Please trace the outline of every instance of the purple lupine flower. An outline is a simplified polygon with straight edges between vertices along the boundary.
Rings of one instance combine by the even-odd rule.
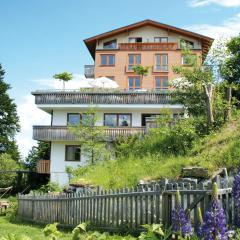
[[[226,240],[228,239],[227,234],[227,230],[226,217],[224,211],[220,205],[218,201],[217,192],[218,192],[218,188],[216,183],[214,183],[213,186],[213,196],[210,210],[205,213],[202,226],[201,228],[201,232],[204,240]]]
[[[237,174],[234,178],[232,190],[233,197],[234,199],[235,205],[239,210],[240,208],[240,167],[239,170]],[[237,213],[235,217],[236,218],[235,220],[235,224],[238,226],[236,227],[240,227],[240,220],[239,211],[236,211],[236,213]]]
[[[172,230],[177,233],[179,233],[183,236],[188,236],[192,234],[192,228],[191,224],[188,219],[183,208],[182,209],[180,199],[180,195],[179,191],[177,191],[176,196],[176,206],[174,210],[172,210],[172,215],[171,213],[172,221]]]

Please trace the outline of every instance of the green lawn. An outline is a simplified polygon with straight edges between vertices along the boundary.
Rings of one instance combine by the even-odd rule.
[[[2,216],[0,218],[0,238],[9,234],[24,235],[29,237],[32,239],[36,240],[40,240],[45,239],[45,238],[42,231],[43,227],[40,227],[40,226],[23,223],[19,223],[15,224],[14,223],[10,223],[6,217]],[[63,232],[63,237],[62,235],[61,239],[71,239],[70,236],[70,234],[64,233]]]

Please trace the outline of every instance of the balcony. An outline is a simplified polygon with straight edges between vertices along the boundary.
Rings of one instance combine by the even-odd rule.
[[[121,51],[173,51],[177,50],[178,46],[178,44],[176,43],[172,43],[168,42],[170,43],[120,43],[118,44],[120,52]]]
[[[94,65],[85,65],[84,68],[84,74],[86,78],[94,78]]]
[[[39,160],[37,163],[37,173],[42,174],[50,174],[50,160]]]
[[[77,138],[74,134],[70,133],[67,126],[33,126],[33,138],[34,140],[45,141],[77,141]],[[105,134],[104,140],[107,141],[115,141],[118,137],[123,136],[121,137],[126,137],[137,134],[141,135],[145,134],[145,127],[117,127],[115,128],[105,128],[104,130],[105,132],[104,136]]]
[[[48,90],[46,91],[36,91],[31,93],[35,96],[35,103],[43,105],[50,104],[85,104],[89,105],[94,104],[173,104],[174,98],[174,93],[170,92],[145,91],[119,91],[121,90],[115,91],[114,90],[108,91],[107,90],[101,91],[85,91],[87,92],[76,90],[77,91],[72,90],[68,91],[58,90]]]

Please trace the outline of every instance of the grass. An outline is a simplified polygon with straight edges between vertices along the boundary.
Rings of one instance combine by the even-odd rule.
[[[3,216],[1,216],[0,219],[0,238],[5,236],[9,234],[14,234],[18,236],[27,236],[31,238],[31,239],[38,240],[46,239],[42,231],[42,227],[37,225],[33,225],[28,223],[21,222],[23,223],[10,223],[7,217]],[[62,237],[59,239],[66,239],[64,240],[71,239],[70,234],[66,233],[62,233]]]
[[[220,167],[226,167],[229,169],[237,168],[240,164],[240,120],[235,120],[225,126],[218,132],[216,132],[204,138],[185,156],[163,156],[161,153],[152,155],[148,154],[147,156],[141,157],[131,156],[126,159],[119,159],[116,161],[110,161],[79,169],[72,181],[76,183],[88,183],[102,186],[107,189],[113,188],[132,187],[141,179],[145,180],[156,179],[163,177],[172,178],[176,178],[180,176],[182,167],[189,166],[199,166],[208,169],[210,174]]]

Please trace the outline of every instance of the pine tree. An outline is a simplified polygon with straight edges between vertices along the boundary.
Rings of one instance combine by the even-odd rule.
[[[20,159],[20,155],[18,149],[14,136],[20,129],[19,123],[19,119],[17,115],[16,105],[13,101],[9,96],[7,92],[10,88],[10,85],[4,82],[4,75],[5,73],[0,63],[0,154],[6,153],[10,155],[13,159],[17,161]]]

